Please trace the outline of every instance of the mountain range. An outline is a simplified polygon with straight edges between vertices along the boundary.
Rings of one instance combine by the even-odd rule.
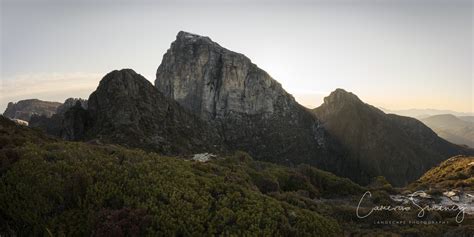
[[[451,114],[457,116],[474,116],[474,113],[459,112],[451,110],[430,109],[410,109],[396,110],[392,110],[384,108],[379,108],[386,113],[397,114],[402,116],[406,116],[415,118],[419,119],[424,118],[431,116],[445,114]]]
[[[408,184],[424,186],[450,182],[435,173],[454,173],[460,186],[471,186],[473,169],[447,165],[446,160],[454,156],[463,157],[456,164],[471,164],[472,157],[457,155],[474,155],[474,150],[445,140],[423,123],[433,126],[437,119],[422,122],[414,118],[390,114],[362,101],[353,93],[340,89],[333,91],[319,108],[308,109],[299,104],[278,82],[244,55],[227,49],[207,37],[180,31],[158,67],[154,84],[132,69],[115,70],[105,75],[87,100],[70,98],[63,103],[47,104],[48,112],[40,112],[36,106],[19,106],[11,102],[0,121],[0,234],[29,235],[51,234],[64,235],[176,235],[182,236],[207,235],[250,235],[255,234],[283,236],[388,236],[398,234],[409,236],[437,235],[449,231],[446,226],[413,228],[409,226],[379,232],[372,219],[362,222],[352,218],[357,206],[355,201],[365,191],[373,191],[374,197],[369,205],[396,204],[390,194],[399,195]],[[16,124],[4,117],[15,119],[18,114],[27,115],[28,127]],[[398,215],[390,213],[373,216],[392,220]],[[434,220],[436,216],[427,216],[425,220]],[[29,104],[46,104],[37,101]]]
[[[227,49],[214,42],[210,38],[180,31],[158,67],[154,86],[142,76],[130,69],[125,69],[111,72],[104,77],[95,91],[91,94],[85,107],[80,104],[63,113],[58,121],[32,124],[67,140],[93,140],[97,142],[118,144],[174,155],[205,152],[222,153],[238,150],[247,152],[256,159],[290,166],[308,164],[351,179],[360,184],[367,184],[375,177],[382,175],[393,185],[402,186],[417,179],[428,169],[451,156],[472,153],[468,148],[452,144],[440,138],[431,130],[416,119],[389,114],[363,102],[350,92],[338,89],[325,98],[324,104],[313,110],[307,109],[296,102],[292,95],[285,91],[279,83],[245,56]]]

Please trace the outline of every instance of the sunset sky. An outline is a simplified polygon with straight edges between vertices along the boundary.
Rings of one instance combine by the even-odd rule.
[[[97,86],[102,76],[114,69],[131,68],[153,81],[162,57],[180,30],[207,36],[227,48],[244,54],[278,81],[304,106],[315,107],[322,103],[322,98],[337,88],[343,88],[356,94],[367,103],[394,110],[416,108],[448,109],[463,112],[474,112],[473,53],[473,4],[471,0],[385,0],[281,1],[250,0],[238,1],[229,0],[211,1],[115,1],[109,0],[83,1],[1,0],[1,50],[0,111],[4,110],[8,102],[31,98],[60,101],[68,97],[87,97]]]

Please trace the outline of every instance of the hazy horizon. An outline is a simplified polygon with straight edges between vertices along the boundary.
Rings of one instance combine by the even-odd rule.
[[[160,1],[156,2],[138,1],[132,3],[105,1],[2,1],[1,3],[1,51],[0,110],[4,112],[7,102],[33,98],[63,102],[68,97],[88,97],[103,76],[110,71],[123,68],[131,68],[144,76],[153,83],[156,71],[164,54],[180,30],[207,36],[224,47],[244,54],[276,80],[304,106],[313,107],[320,105],[324,97],[338,87],[354,93],[367,103],[390,110],[421,109],[435,109],[474,113],[472,48],[473,1],[435,1],[419,0],[415,1],[373,0],[349,1],[273,1],[245,1],[241,3],[234,1]]]

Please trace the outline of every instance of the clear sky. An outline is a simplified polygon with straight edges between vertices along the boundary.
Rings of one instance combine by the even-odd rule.
[[[97,86],[102,76],[114,69],[131,68],[153,81],[162,57],[180,30],[205,35],[227,48],[244,54],[278,81],[303,105],[314,107],[322,103],[322,98],[337,88],[343,88],[356,94],[368,103],[393,110],[415,108],[449,109],[464,112],[474,112],[473,54],[473,2],[469,0],[318,0],[313,1],[293,0],[251,0],[237,1],[229,0],[127,1],[97,0],[83,1],[1,0],[1,50],[0,111],[4,110],[7,102],[30,98],[61,101],[68,97],[87,97]]]

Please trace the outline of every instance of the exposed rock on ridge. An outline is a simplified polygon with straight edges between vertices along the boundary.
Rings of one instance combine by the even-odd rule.
[[[82,108],[87,109],[88,106],[87,105],[88,101],[84,99],[80,98],[69,98],[65,100],[63,104],[58,107],[56,111],[56,114],[62,114],[66,113],[66,111],[73,107],[79,102],[79,104]]]

